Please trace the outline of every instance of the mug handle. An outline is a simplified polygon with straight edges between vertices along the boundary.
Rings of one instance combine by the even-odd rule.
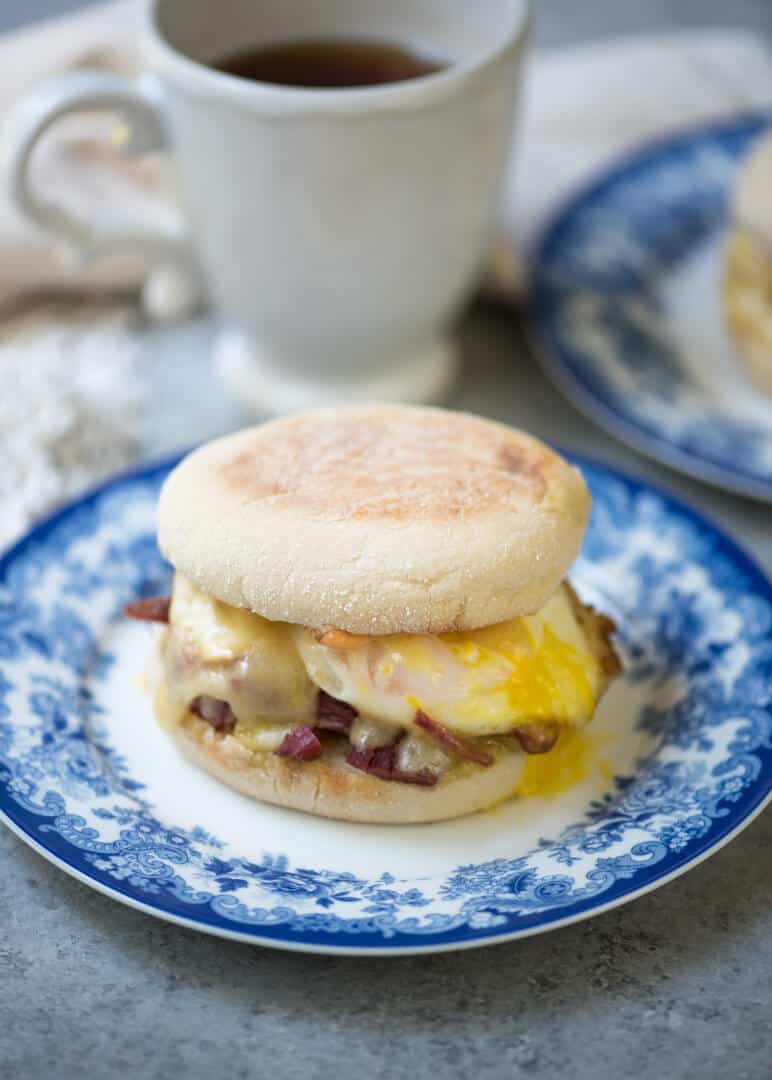
[[[165,123],[160,95],[153,80],[147,76],[129,79],[110,73],[84,70],[64,73],[50,78],[17,105],[8,118],[5,131],[8,182],[11,196],[19,210],[37,225],[58,237],[82,263],[116,248],[137,247],[158,255],[159,264],[184,276],[199,299],[200,281],[187,230],[184,225],[171,223],[145,229],[118,211],[90,220],[66,208],[38,189],[31,179],[30,162],[37,143],[54,123],[67,114],[83,111],[116,110],[125,117],[130,133],[124,148],[127,154],[136,155],[169,147],[170,142]]]

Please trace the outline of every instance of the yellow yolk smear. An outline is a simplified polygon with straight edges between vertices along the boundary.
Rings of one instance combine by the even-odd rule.
[[[535,795],[553,797],[561,794],[586,778],[595,760],[595,748],[590,735],[584,731],[566,728],[551,751],[545,754],[525,755],[524,769],[514,794],[525,797]]]
[[[564,728],[554,748],[545,754],[524,755],[523,771],[518,782],[510,793],[486,807],[486,812],[496,813],[513,798],[538,797],[549,800],[558,799],[578,785],[589,780],[609,781],[613,773],[606,753],[610,737],[606,735],[598,735],[590,729]]]

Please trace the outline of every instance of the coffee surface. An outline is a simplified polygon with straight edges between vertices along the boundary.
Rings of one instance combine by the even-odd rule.
[[[294,87],[335,89],[374,86],[417,78],[441,71],[447,64],[404,46],[378,40],[330,38],[278,43],[242,49],[214,61],[211,66],[226,73],[254,81]]]

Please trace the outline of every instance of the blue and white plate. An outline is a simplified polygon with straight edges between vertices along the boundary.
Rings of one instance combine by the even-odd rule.
[[[58,866],[107,895],[159,917],[239,940],[308,951],[390,954],[470,947],[532,934],[596,914],[665,883],[725,844],[759,812],[772,795],[772,587],[752,563],[713,527],[664,495],[597,464],[581,462],[593,494],[593,517],[573,579],[582,596],[615,616],[627,670],[608,693],[582,744],[584,758],[573,783],[557,794],[522,799],[465,819],[428,826],[389,827],[336,823],[252,802],[226,788],[181,758],[154,721],[141,676],[155,631],[120,617],[129,598],[166,590],[170,574],[155,545],[155,503],[168,463],[116,478],[39,525],[0,561],[0,814],[17,835]]]
[[[729,193],[739,162],[754,138],[770,123],[770,117],[756,114],[692,131],[649,146],[607,171],[564,205],[543,233],[532,259],[531,322],[547,373],[589,417],[632,446],[672,467],[729,490],[772,501],[772,401],[753,390],[742,375],[723,324],[720,296],[721,266]]]

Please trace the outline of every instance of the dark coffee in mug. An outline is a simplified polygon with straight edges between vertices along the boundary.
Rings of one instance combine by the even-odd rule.
[[[443,70],[447,63],[400,45],[373,39],[323,38],[269,44],[236,51],[212,62],[211,66],[221,71],[249,80],[291,87],[334,89],[376,86],[422,77]]]

